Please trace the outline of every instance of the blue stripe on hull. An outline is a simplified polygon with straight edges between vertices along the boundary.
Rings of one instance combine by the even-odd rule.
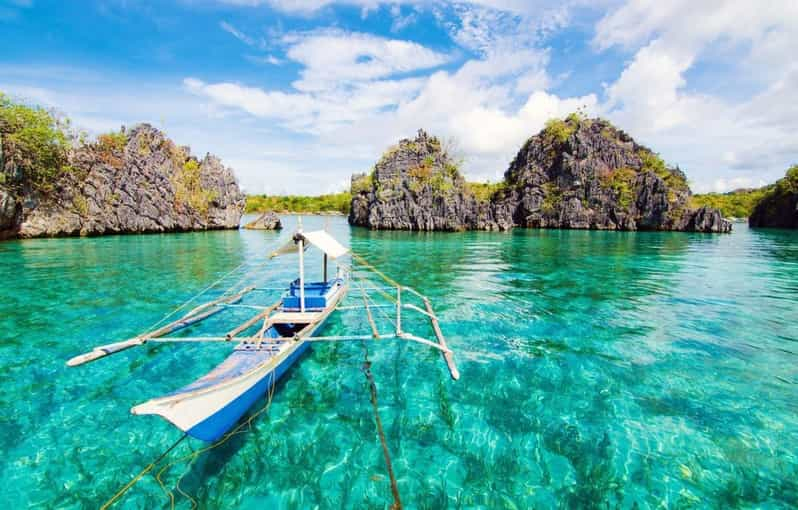
[[[208,442],[215,441],[231,429],[255,402],[267,392],[268,388],[286,372],[311,345],[307,342],[301,345],[274,369],[267,374],[248,390],[215,413],[185,432],[193,437]]]

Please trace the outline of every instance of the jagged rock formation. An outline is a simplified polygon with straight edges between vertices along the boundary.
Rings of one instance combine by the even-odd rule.
[[[267,211],[251,222],[247,224],[243,227],[247,229],[266,230],[278,230],[282,229],[281,221],[278,215],[272,211]]]
[[[786,176],[775,183],[756,205],[749,219],[749,226],[757,227],[798,228],[798,166],[793,166],[787,172]]]
[[[506,187],[493,198],[498,216],[516,225],[530,227],[625,230],[687,230],[707,232],[729,232],[732,224],[722,218],[717,211],[706,208],[695,210],[689,207],[690,192],[685,175],[677,168],[670,168],[651,150],[635,142],[629,135],[602,119],[584,119],[574,114],[564,121],[551,121],[545,129],[525,143],[505,173]]]
[[[370,175],[361,174],[352,176],[352,200],[349,217],[349,223],[376,229],[417,230],[437,230],[454,231],[478,228],[484,229],[497,228],[491,220],[490,203],[479,201],[466,187],[465,181],[438,139],[420,130],[414,140],[404,139],[385,153]]]
[[[421,131],[415,140],[403,140],[380,160],[372,174],[353,176],[350,223],[380,229],[460,230],[465,229],[507,229],[513,226],[551,228],[631,230],[682,230],[708,232],[729,232],[732,224],[723,219],[718,211],[705,207],[696,210],[689,206],[691,194],[684,175],[678,168],[668,168],[657,155],[603,119],[585,119],[573,115],[564,121],[553,121],[543,130],[525,143],[505,173],[505,179],[487,200],[478,200],[449,161],[436,139]]]
[[[0,233],[5,237],[28,237],[161,232],[237,228],[246,201],[230,169],[223,166],[218,158],[208,153],[201,161],[191,155],[189,147],[178,147],[160,131],[146,123],[129,130],[74,149],[68,156],[68,170],[63,172],[47,193],[26,187],[0,186]],[[14,169],[6,168],[6,183],[13,183]]]

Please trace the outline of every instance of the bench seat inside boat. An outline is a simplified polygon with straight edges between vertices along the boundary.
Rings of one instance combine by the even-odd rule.
[[[324,308],[334,293],[343,283],[342,279],[337,278],[324,282],[305,282],[304,288],[305,298],[305,310],[320,310]],[[300,291],[299,278],[290,283],[289,291],[283,297],[282,304],[284,310],[300,310]]]

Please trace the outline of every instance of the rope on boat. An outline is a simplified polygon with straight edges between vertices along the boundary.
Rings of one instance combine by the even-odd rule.
[[[106,510],[118,500],[132,487],[142,478],[148,473],[164,458],[188,436],[185,432],[182,436],[169,447],[155,460],[147,466],[124,486],[111,498],[101,506],[101,510]]]
[[[361,256],[351,251],[351,256],[361,264],[369,269],[376,274],[382,278],[393,287],[400,287],[400,284],[391,278],[386,275],[378,269],[369,263]]]
[[[223,281],[246,265],[246,262],[242,262],[241,264],[212,283],[203,289],[198,293],[194,295],[157,321],[145,330],[150,331],[161,325],[168,319],[173,316],[188,305]],[[232,289],[232,287],[223,292],[223,296]]]
[[[244,261],[232,270],[226,273],[209,285],[188,299],[149,327],[146,331],[150,331],[164,323],[168,319],[185,308],[189,304],[193,302],[197,299],[246,266],[248,262]],[[224,290],[220,296],[223,297],[230,295],[246,281],[251,278],[251,275],[269,263],[270,259],[268,259],[261,264],[257,264],[252,269],[247,272],[235,283]]]

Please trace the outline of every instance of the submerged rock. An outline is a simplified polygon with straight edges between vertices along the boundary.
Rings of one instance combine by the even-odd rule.
[[[278,215],[272,211],[267,211],[262,214],[255,220],[245,225],[244,228],[248,229],[267,230],[278,230],[282,229],[281,221]]]
[[[787,172],[786,176],[775,183],[756,205],[749,219],[749,226],[757,227],[798,228],[798,166],[793,166]]]
[[[585,119],[573,114],[565,120],[551,121],[547,127],[524,144],[505,173],[505,181],[481,201],[471,190],[436,139],[421,130],[415,140],[403,140],[383,156],[370,175],[353,175],[350,223],[376,229],[438,230],[506,230],[514,226],[546,228],[625,230],[684,230],[706,232],[730,232],[731,224],[716,210],[707,208],[695,209],[690,207],[690,192],[685,175],[677,168],[669,168],[657,155],[603,119]]]
[[[115,143],[101,141],[76,148],[69,156],[69,170],[63,173],[49,193],[28,191],[17,198],[16,219],[9,227],[6,213],[1,214],[7,234],[25,237],[162,232],[238,228],[246,198],[239,188],[233,173],[215,156],[208,154],[200,160],[191,155],[189,147],[178,147],[160,131],[146,123],[118,135]],[[11,207],[0,203],[0,209]]]

